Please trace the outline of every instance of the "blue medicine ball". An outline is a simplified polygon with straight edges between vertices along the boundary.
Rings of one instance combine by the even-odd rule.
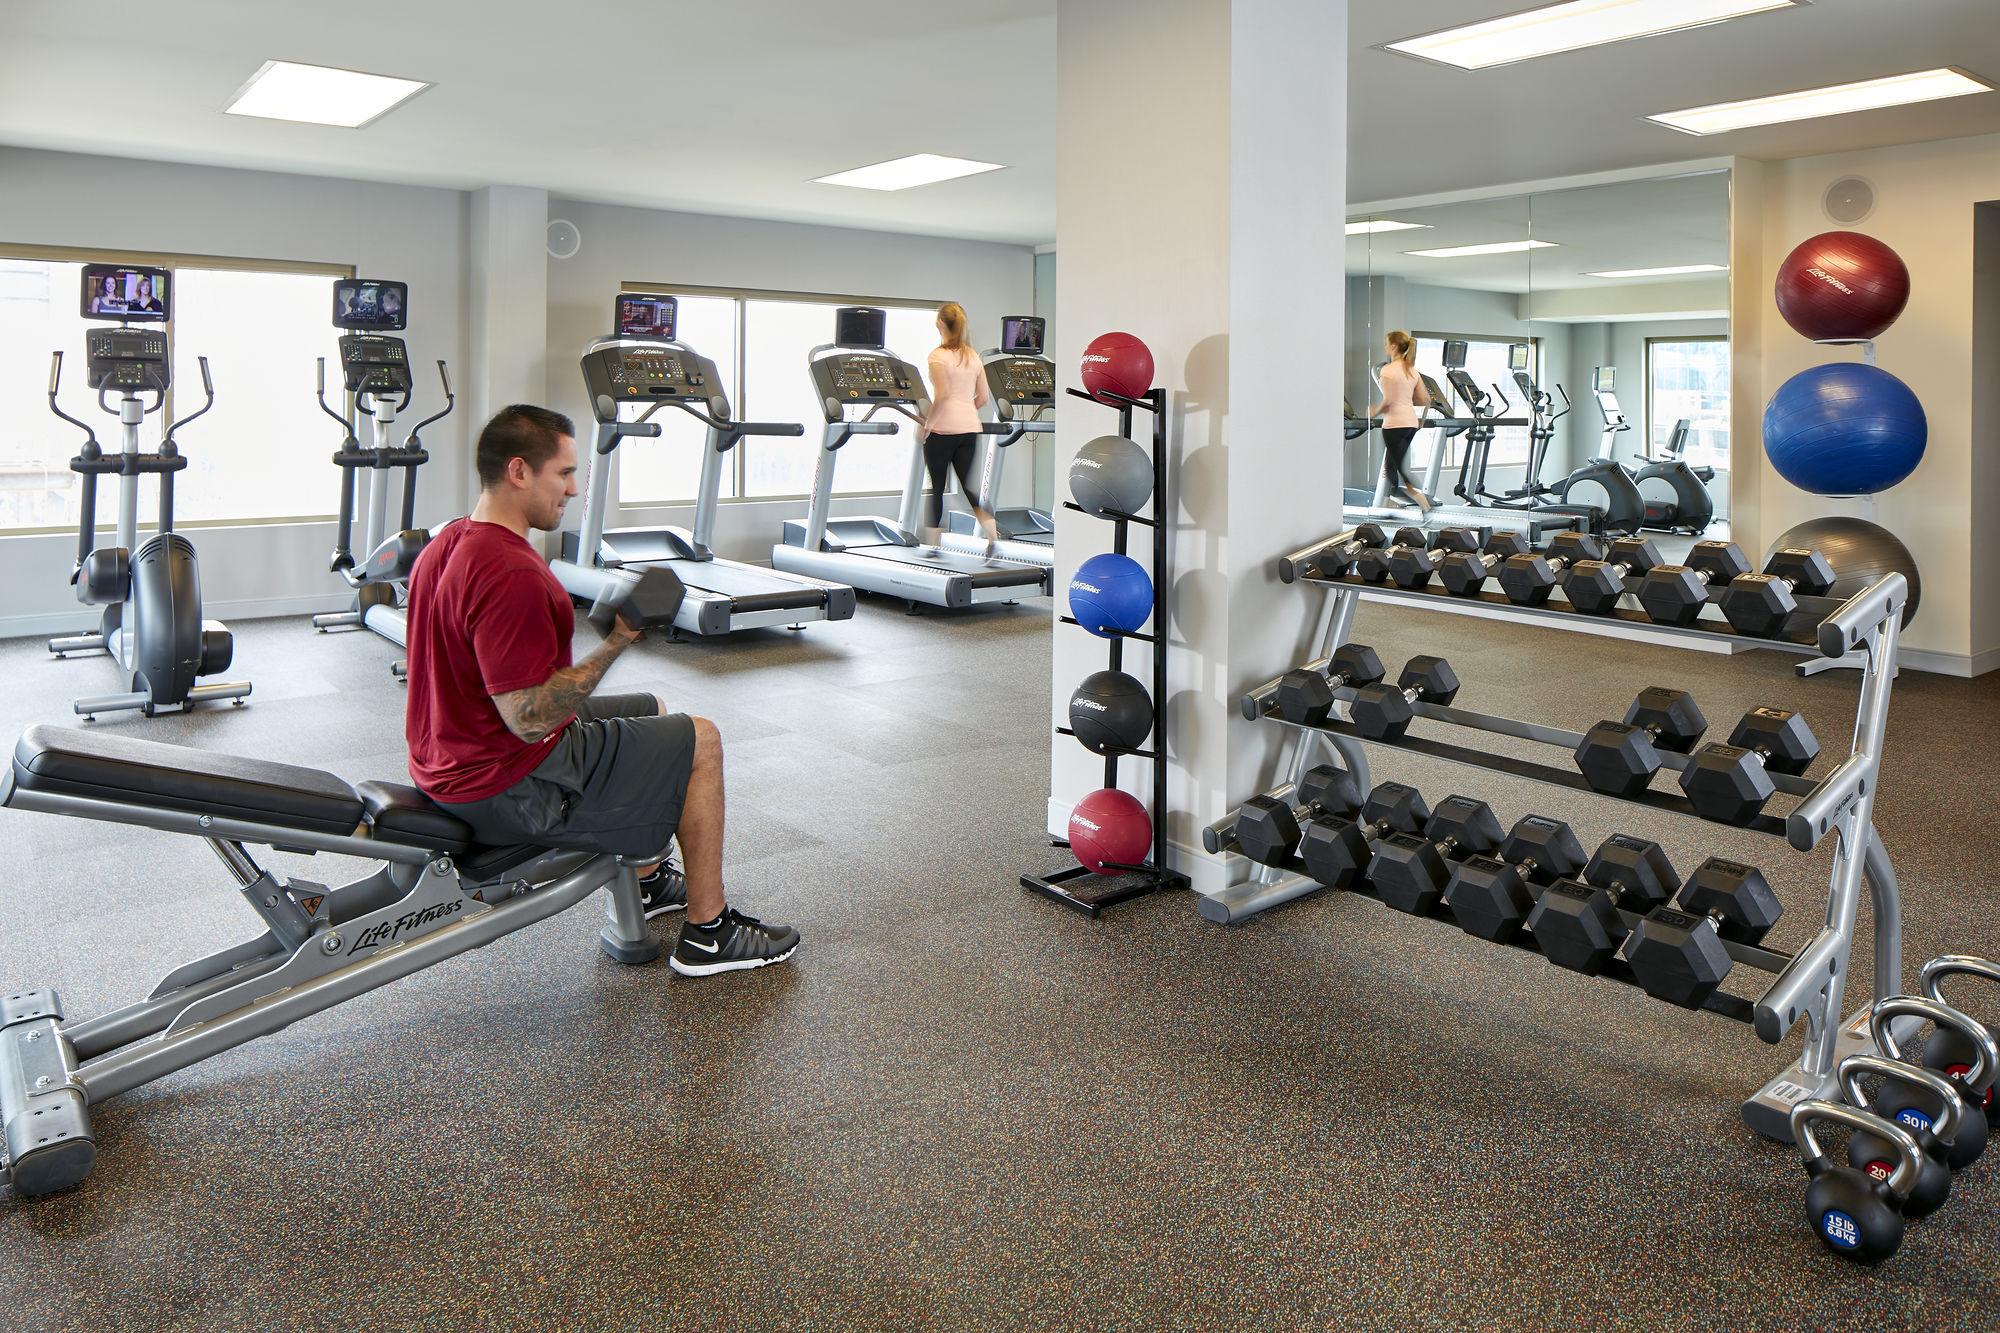
[[[1106,552],[1089,558],[1077,570],[1069,584],[1068,594],[1071,614],[1083,628],[1101,637],[1113,637],[1113,632],[1138,632],[1152,614],[1153,586],[1145,569],[1130,557]]]
[[[1906,479],[1921,461],[1927,442],[1927,419],[1915,394],[1895,376],[1868,364],[1832,363],[1805,370],[1785,382],[1767,404],[1762,423],[1765,450],[1774,468],[1790,483],[1806,491],[1829,496],[1867,495],[1889,489]]]

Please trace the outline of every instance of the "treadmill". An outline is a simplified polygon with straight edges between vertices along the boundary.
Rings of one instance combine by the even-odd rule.
[[[1052,590],[1053,567],[1000,561],[920,543],[915,535],[922,498],[922,449],[914,447],[898,516],[832,517],[833,482],[839,451],[857,435],[894,435],[896,422],[875,419],[885,410],[919,424],[931,406],[918,370],[886,350],[886,311],[870,307],[843,307],[836,311],[835,341],[812,350],[808,366],[826,418],[807,518],[785,521],[781,541],[772,548],[772,566],[778,570],[851,584],[855,588],[904,599],[913,611],[919,603],[953,608],[1047,594]]]
[[[637,580],[639,571],[652,566],[672,569],[687,589],[670,627],[706,636],[780,624],[800,629],[807,620],[849,620],[855,611],[855,592],[850,586],[716,557],[711,547],[723,464],[728,453],[745,436],[801,436],[805,429],[797,423],[733,422],[726,394],[715,364],[675,338],[677,303],[671,295],[625,292],[616,299],[615,333],[590,344],[580,361],[597,427],[592,451],[597,461],[582,531],[563,531],[561,557],[551,563],[552,572],[573,597],[596,601],[614,580]],[[627,438],[659,438],[663,428],[652,417],[667,406],[683,411],[707,425],[693,532],[678,527],[605,529],[610,457]],[[621,416],[627,402],[645,404],[645,410],[630,421]]]
[[[1005,316],[1002,321],[1001,347],[987,351],[982,358],[995,420],[981,429],[989,438],[980,475],[980,506],[994,515],[1001,536],[992,553],[998,558],[1052,567],[1054,562],[1054,525],[1051,513],[1030,507],[996,508],[1008,448],[1025,437],[1053,433],[1055,386],[1053,362],[1044,354],[1045,320],[1034,316]],[[986,540],[970,510],[951,510],[945,514],[945,532],[940,543],[947,550],[986,555]]]

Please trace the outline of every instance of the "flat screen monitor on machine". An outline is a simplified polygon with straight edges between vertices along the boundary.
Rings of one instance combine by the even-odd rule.
[[[357,331],[399,331],[406,328],[408,287],[404,282],[354,278],[336,280],[333,293],[333,324],[339,328]]]
[[[83,267],[80,312],[86,318],[115,318],[129,322],[164,322],[170,315],[169,290],[170,275],[163,269],[112,264],[90,264]]]
[[[1045,319],[1034,316],[1003,316],[1001,350],[1010,353],[1040,354],[1044,350],[1045,332]]]
[[[628,292],[619,294],[616,299],[614,328],[616,336],[623,338],[638,338],[675,341],[677,320],[677,301],[672,295]]]

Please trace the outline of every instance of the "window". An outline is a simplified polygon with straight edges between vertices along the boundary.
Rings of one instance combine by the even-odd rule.
[[[190,466],[175,480],[176,523],[237,522],[331,516],[337,504],[338,472],[324,461],[339,440],[314,403],[314,360],[336,354],[336,332],[329,323],[329,280],[346,269],[280,272],[210,263],[204,267],[173,263],[173,322],[168,326],[174,387],[162,412],[149,415],[139,429],[142,449],[157,446],[169,418],[198,410],[203,401],[198,357],[209,357],[217,394],[215,407],[179,439]],[[81,478],[67,469],[84,437],[48,411],[46,393],[51,351],[64,352],[60,405],[90,425],[107,454],[123,444],[118,418],[101,410],[87,383],[84,348],[86,321],[76,313],[83,258],[0,257],[0,531],[57,530],[75,525]],[[99,482],[98,522],[101,534],[116,523],[119,481],[108,477]],[[157,522],[157,488],[148,477],[141,483],[140,527]]]
[[[1525,419],[1529,410],[1513,380],[1508,349],[1524,340],[1500,340],[1459,335],[1421,335],[1417,336],[1417,365],[1420,372],[1430,375],[1453,399],[1449,409],[1454,415],[1470,415],[1452,391],[1443,363],[1443,345],[1447,338],[1460,338],[1468,343],[1465,369],[1475,382],[1490,395],[1496,385],[1503,391],[1509,407],[1501,408],[1505,418]],[[1529,460],[1529,430],[1525,425],[1497,427],[1488,460],[1490,466],[1522,466]],[[1454,468],[1463,462],[1467,436],[1460,434],[1450,440],[1445,464]],[[1539,340],[1527,339],[1530,350],[1530,374],[1539,373]]]
[[[1661,457],[1677,423],[1685,418],[1690,424],[1685,460],[1691,465],[1728,468],[1730,461],[1730,344],[1726,337],[1647,339],[1646,424],[1650,454]]]
[[[721,489],[722,496],[752,499],[799,497],[811,493],[824,422],[807,367],[811,350],[832,340],[834,310],[842,305],[875,304],[888,310],[888,350],[921,369],[936,339],[933,304],[916,305],[858,298],[733,295],[679,291],[670,285],[628,284],[634,290],[672,291],[679,302],[679,338],[716,362],[735,415],[742,420],[803,423],[803,437],[748,437],[736,446]],[[666,424],[665,449],[646,449],[652,441],[629,441],[621,446],[619,502],[627,506],[691,502],[696,494],[704,428],[683,413],[664,412],[654,419]],[[838,452],[836,495],[899,493],[907,479],[914,442],[914,424],[884,411],[879,417],[899,423],[896,436],[856,436]]]

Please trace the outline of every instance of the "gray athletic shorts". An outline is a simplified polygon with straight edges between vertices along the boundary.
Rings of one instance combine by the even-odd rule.
[[[643,856],[665,850],[679,822],[694,761],[696,738],[692,719],[684,714],[660,714],[658,700],[648,693],[597,697],[586,700],[544,761],[514,786],[494,796],[469,803],[439,803],[441,807],[469,824],[480,842],[493,845],[525,844]]]

